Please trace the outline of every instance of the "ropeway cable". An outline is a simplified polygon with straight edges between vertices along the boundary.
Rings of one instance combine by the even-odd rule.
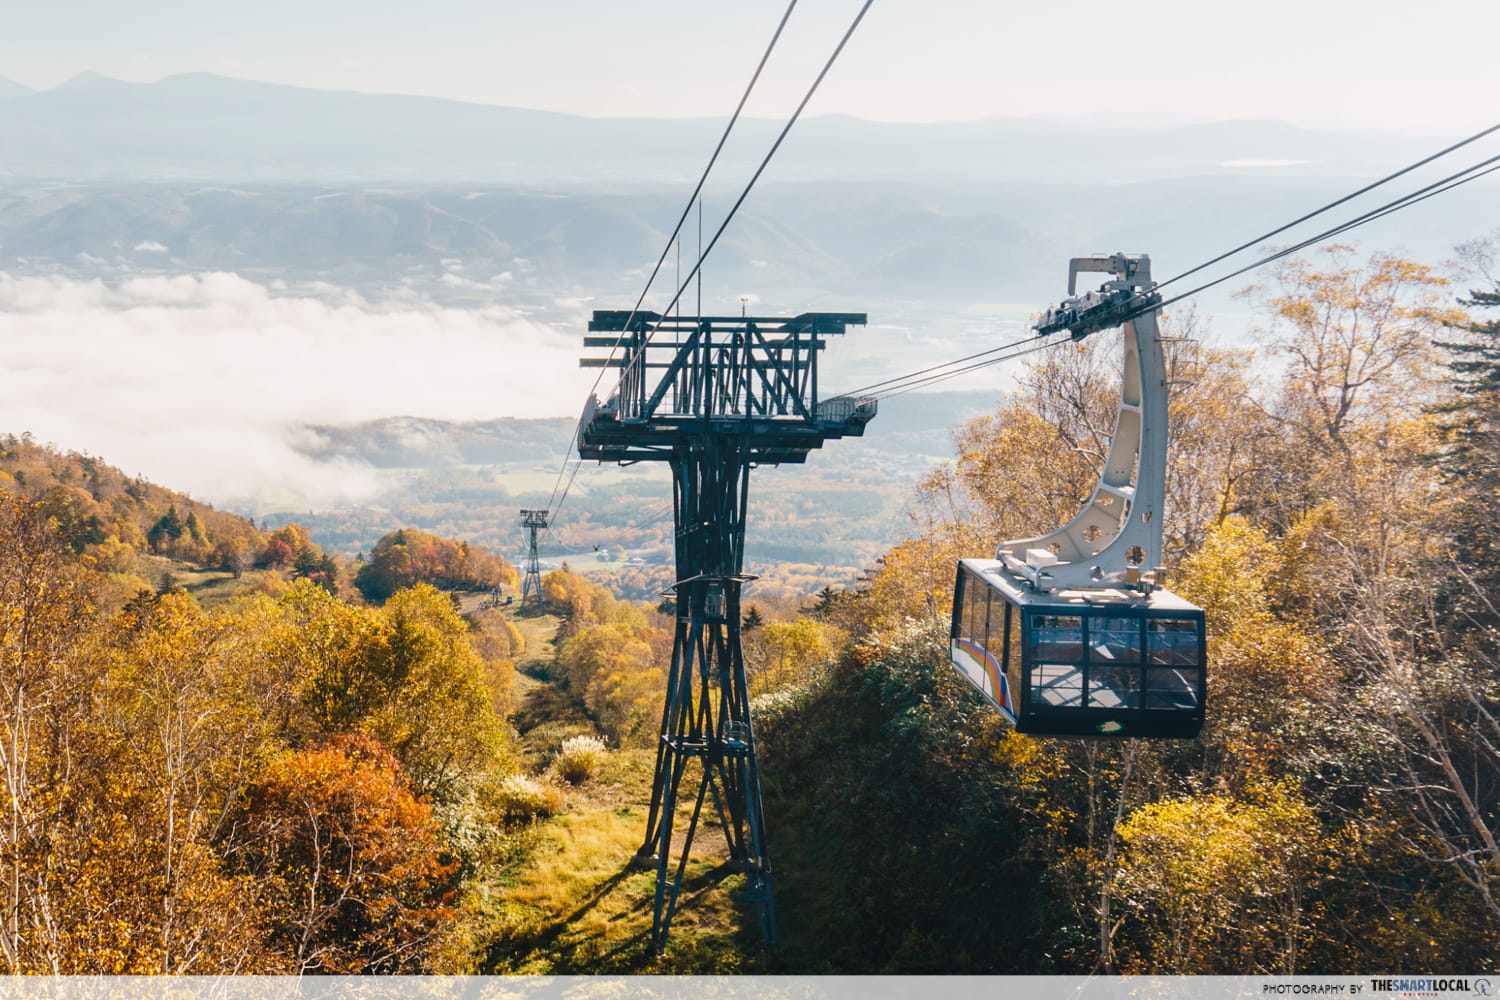
[[[791,0],[720,138],[682,211],[627,320],[627,327],[639,310],[688,217],[723,149],[781,36],[798,0]],[[582,460],[577,460],[571,475],[567,474],[570,457],[576,448],[582,429],[581,415],[568,442],[563,463],[548,502],[549,521],[565,500]],[[590,391],[596,392],[607,368],[601,368]],[[563,485],[563,476],[567,475],[567,485]],[[608,357],[613,358],[614,348]]]
[[[1034,342],[1034,337],[1028,337],[1021,340],[982,351],[958,359],[872,384],[840,394],[850,396],[873,395],[880,396],[875,390],[897,383],[969,361],[974,359]]]
[[[1212,281],[1130,314],[1128,318],[1175,303],[1254,269],[1500,169],[1500,165],[1488,166],[1500,158],[1493,157],[1266,257]],[[967,357],[874,384],[857,391],[861,394],[885,387],[875,398],[887,398],[1053,346],[1069,338],[1060,338],[1054,341],[1034,344],[1010,353],[1003,353],[1025,342],[989,349]],[[714,235],[665,309],[670,313],[700,271],[706,257],[712,251],[858,25],[874,0],[866,0],[847,32]],[[1334,208],[1499,130],[1500,124],[1481,131],[1298,218],[1156,285],[1160,288],[1194,274]],[[951,367],[982,356],[987,359],[957,368]],[[660,320],[645,337],[648,342],[660,327]],[[645,291],[630,315],[633,320],[645,295]]]
[[[1025,346],[998,357],[991,358],[950,371],[944,372],[899,385],[874,396],[878,401],[894,397],[927,385],[939,383],[966,373],[995,365],[1041,351],[1071,340],[1071,337],[1064,335],[1051,340],[1033,340]]]
[[[1483,130],[1388,175],[1372,183],[1230,250],[1158,284],[1157,288],[1162,288],[1265,241],[1317,216],[1476,141],[1500,129],[1500,123]]]
[[[1163,308],[1250,271],[1337,236],[1439,194],[1447,192],[1500,169],[1500,154],[1479,162],[1338,225],[1267,255],[1241,268],[1165,300],[1151,308]],[[1131,317],[1150,310],[1142,309],[1131,314]]]
[[[1385,216],[1500,170],[1500,154],[1481,161],[1292,245],[1269,254],[1237,270],[1128,315],[1126,319],[1169,306],[1256,268],[1263,266]],[[1015,342],[864,387],[846,395],[874,394],[877,399],[884,399],[1049,347],[1071,338],[1060,339],[955,369],[955,365],[988,355],[1010,350],[1027,341]],[[1500,128],[1496,126],[1385,178],[1392,179]],[[1370,186],[1273,231],[1278,234],[1296,224],[1378,186]],[[1240,247],[1180,274],[1173,281],[1191,274],[1244,249]],[[882,392],[871,392],[882,387],[891,387]]]
[[[742,205],[827,75],[874,1],[866,0],[804,96],[707,245],[700,250],[698,258],[669,303],[662,311],[663,317],[674,309]],[[576,465],[553,509],[549,503],[549,510],[559,509],[566,498],[578,470]],[[582,430],[581,418],[569,447],[571,453]],[[660,327],[659,320],[645,336],[647,344]],[[645,357],[642,349],[635,356],[641,360]],[[595,387],[602,377],[602,369],[600,376],[596,378]]]
[[[681,213],[665,245],[625,323],[626,330],[639,312],[642,305],[692,210],[733,129],[738,121],[798,1],[791,0],[747,86]],[[596,390],[607,368],[602,368],[595,381],[592,391]],[[608,357],[612,360],[618,345],[611,350]]]
[[[663,317],[675,307],[747,198],[770,162],[801,115],[873,3],[873,0],[865,0],[859,11],[753,174],[707,245],[701,249],[697,260],[671,300],[662,311]],[[646,343],[659,330],[660,320],[646,334]],[[643,351],[636,354],[638,358],[645,356]]]

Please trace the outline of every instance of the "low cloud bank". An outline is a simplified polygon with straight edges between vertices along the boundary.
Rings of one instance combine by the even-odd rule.
[[[30,432],[39,440],[93,454],[132,473],[218,504],[263,501],[319,505],[362,499],[374,490],[369,469],[314,462],[292,447],[299,426],[309,423],[350,423],[399,414],[455,420],[572,415],[580,410],[594,375],[578,370],[579,340],[499,306],[465,310],[426,303],[372,304],[349,290],[320,289],[318,296],[287,294],[229,273],[136,278],[117,283],[0,275],[0,433]]]

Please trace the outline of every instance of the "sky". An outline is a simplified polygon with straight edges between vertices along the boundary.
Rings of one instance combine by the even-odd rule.
[[[1261,0],[1252,4],[1210,4],[1197,0],[1050,3],[985,0],[876,0],[809,109],[810,114],[842,113],[890,121],[966,120],[998,115],[1068,116],[1108,109],[1132,115],[1176,114],[1197,118],[1273,117],[1381,124],[1402,129],[1448,131],[1489,123],[1500,103],[1500,74],[1493,73],[1492,0],[1430,0],[1420,5],[1342,0]],[[243,0],[56,0],[9,4],[0,38],[0,76],[43,90],[85,70],[141,83],[196,70],[317,88],[407,93],[605,117],[722,117],[731,110],[785,10],[782,0]],[[749,110],[758,118],[787,116],[862,5],[862,0],[800,0]]]

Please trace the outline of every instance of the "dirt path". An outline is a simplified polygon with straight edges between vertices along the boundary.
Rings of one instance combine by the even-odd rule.
[[[532,617],[511,617],[511,621],[520,631],[525,642],[525,649],[516,667],[529,673],[542,673],[546,665],[550,663],[555,653],[553,643],[561,620],[552,614]]]

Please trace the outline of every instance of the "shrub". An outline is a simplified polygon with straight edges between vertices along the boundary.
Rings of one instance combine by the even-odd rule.
[[[500,785],[496,793],[496,803],[506,819],[513,821],[528,821],[546,818],[560,811],[564,803],[564,795],[562,789],[552,784],[527,776],[518,774],[507,777]]]
[[[563,741],[559,753],[553,763],[553,770],[557,775],[571,784],[579,784],[593,777],[602,765],[608,751],[604,740],[596,736],[577,735]]]
[[[447,850],[429,804],[416,798],[406,785],[397,759],[381,744],[357,733],[332,736],[323,747],[271,761],[247,793],[247,842],[245,860],[249,873],[268,885],[273,941],[284,946],[300,971],[344,975],[409,974],[430,970],[427,956],[456,918],[458,863]]]

